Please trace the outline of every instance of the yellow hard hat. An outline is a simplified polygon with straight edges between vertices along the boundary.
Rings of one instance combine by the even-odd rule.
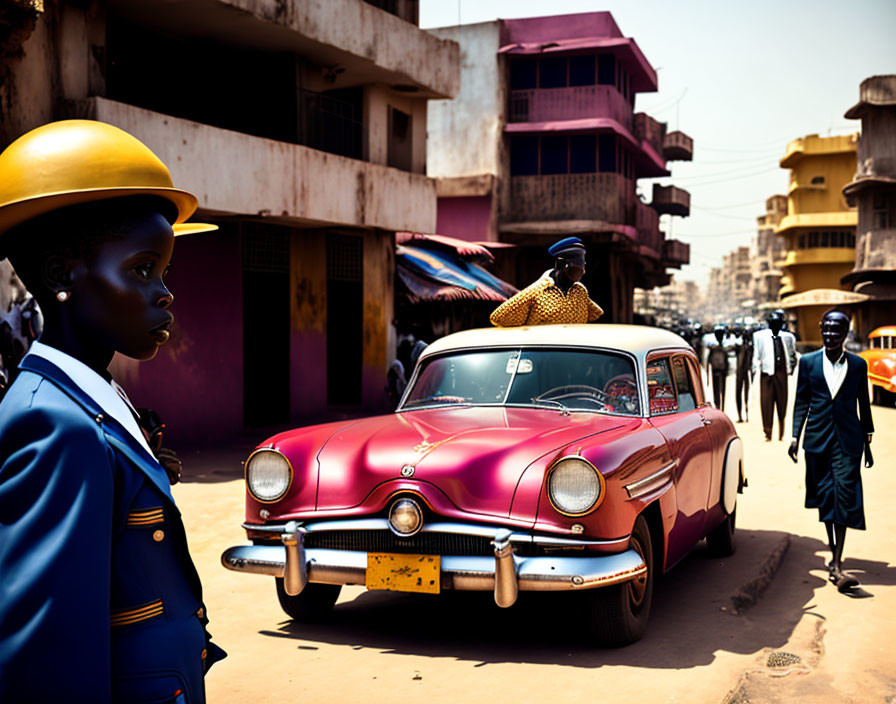
[[[118,197],[140,195],[158,196],[173,204],[178,211],[174,226],[175,235],[215,230],[218,226],[199,223],[184,223],[197,209],[198,199],[189,192],[174,188],[168,169],[148,147],[131,135],[109,124],[88,120],[65,120],[38,127],[15,140],[0,155],[0,243],[6,231],[33,218],[67,206]]]

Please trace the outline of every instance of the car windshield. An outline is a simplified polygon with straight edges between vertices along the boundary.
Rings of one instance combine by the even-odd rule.
[[[636,416],[640,411],[634,365],[628,356],[611,352],[570,349],[523,349],[460,351],[424,360],[415,381],[400,410],[447,405],[499,405],[553,408],[559,411],[587,411]]]

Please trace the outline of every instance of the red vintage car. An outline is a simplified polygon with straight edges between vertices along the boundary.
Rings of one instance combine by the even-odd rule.
[[[742,444],[727,416],[705,403],[697,357],[681,337],[657,328],[604,324],[481,329],[449,335],[426,348],[395,414],[301,428],[272,437],[257,448],[246,462],[246,531],[253,544],[229,548],[221,558],[227,569],[273,576],[282,608],[297,621],[321,618],[335,603],[342,584],[364,585],[370,589],[439,593],[448,589],[492,592],[498,607],[513,606],[520,590],[568,592],[591,590],[585,617],[603,642],[620,644],[635,641],[645,633],[656,574],[669,570],[704,537],[715,554],[733,552],[737,493],[744,487]]]

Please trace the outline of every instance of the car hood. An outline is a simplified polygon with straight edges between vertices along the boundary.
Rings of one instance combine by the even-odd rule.
[[[453,407],[442,409],[418,410],[365,419],[342,428],[329,439],[318,454],[319,474],[317,508],[321,510],[349,508],[360,504],[381,483],[402,479],[402,467],[413,467],[413,483],[435,485],[459,510],[504,518],[509,515],[515,489],[526,467],[541,456],[558,450],[584,437],[610,431],[634,420],[591,413],[573,413],[567,416],[555,410],[494,407]]]

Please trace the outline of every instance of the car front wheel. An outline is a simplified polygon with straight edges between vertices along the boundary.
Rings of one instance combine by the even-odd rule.
[[[626,645],[640,640],[646,631],[652,599],[654,576],[654,565],[652,543],[648,524],[643,516],[639,516],[634,524],[630,547],[640,554],[647,568],[646,572],[633,580],[617,585],[597,589],[591,595],[590,616],[594,633],[603,644],[615,646]]]
[[[341,591],[341,585],[336,585],[313,583],[307,584],[300,594],[293,596],[288,595],[285,591],[283,578],[275,578],[276,590],[279,602],[284,611],[294,620],[301,623],[309,623],[318,622],[326,618],[335,604]]]

